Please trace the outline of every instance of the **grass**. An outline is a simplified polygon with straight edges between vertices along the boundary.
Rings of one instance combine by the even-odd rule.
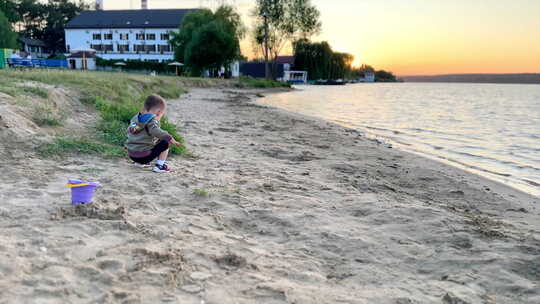
[[[120,157],[126,154],[122,147],[106,144],[90,139],[70,137],[57,137],[52,142],[41,145],[38,149],[38,153],[42,156],[47,157],[60,156],[76,152],[78,153],[98,155],[106,157]]]
[[[61,126],[62,124],[63,117],[59,114],[54,112],[50,107],[43,106],[39,106],[34,110],[34,114],[32,116],[32,120],[39,126]]]
[[[38,96],[45,99],[49,97],[49,92],[46,90],[41,88],[28,86],[22,86],[21,89],[24,93],[26,93]]]
[[[269,80],[257,78],[247,77],[243,76],[238,79],[238,84],[237,86],[241,88],[278,88],[282,87],[285,88],[289,88],[292,86],[288,83],[275,81],[273,80]]]
[[[50,96],[48,90],[42,88],[31,86],[24,86],[19,84],[13,79],[5,79],[5,77],[1,77],[0,88],[0,92],[4,93],[13,97],[16,97],[26,95],[34,95],[46,99]]]
[[[3,93],[13,97],[15,97],[19,96],[19,92],[16,88],[12,87],[2,86],[0,84],[0,93]]]
[[[60,139],[47,150],[54,150],[65,151],[70,149],[74,152],[96,151],[105,147],[112,147],[121,148],[126,138],[125,132],[131,118],[140,110],[144,100],[148,95],[158,94],[167,99],[174,99],[186,92],[183,88],[185,83],[180,77],[152,77],[140,75],[117,73],[69,71],[60,71],[26,70],[24,71],[0,71],[0,83],[6,82],[10,85],[0,86],[0,91],[13,96],[26,92],[42,97],[49,93],[39,88],[31,87],[23,87],[19,90],[13,82],[31,81],[77,89],[82,95],[81,101],[86,104],[94,106],[99,111],[101,119],[97,123],[98,136],[96,142],[90,142],[86,140],[66,139]],[[35,115],[34,120],[41,125],[58,125],[61,121],[46,111]],[[170,123],[165,116],[161,122],[161,127],[168,132],[178,141],[183,142],[183,138],[179,134],[175,125]],[[184,147],[173,147],[170,153],[174,155],[181,155],[186,152]],[[82,151],[70,143],[79,143],[84,146]],[[121,155],[117,153],[108,153],[108,155]]]
[[[199,188],[197,188],[193,190],[193,194],[200,197],[204,197],[209,196],[209,192],[205,189]]]
[[[29,81],[73,89],[81,93],[81,102],[96,108],[100,114],[100,120],[96,123],[97,137],[92,139],[74,138],[58,138],[52,143],[41,148],[42,154],[49,155],[64,154],[68,152],[95,153],[102,153],[107,156],[119,156],[124,155],[122,147],[126,137],[125,133],[130,120],[140,109],[145,98],[152,94],[158,94],[167,99],[175,99],[185,92],[184,87],[225,87],[260,88],[291,87],[286,83],[243,77],[237,80],[228,80],[201,78],[189,78],[169,76],[160,76],[156,77],[124,73],[88,72],[65,70],[0,70],[0,91],[14,97],[23,98],[29,94],[45,98],[49,97],[49,91],[38,87],[20,85]],[[62,117],[49,109],[42,111],[38,108],[32,119],[40,126],[61,126]],[[176,126],[165,117],[161,121],[161,127],[168,132],[179,142],[184,142],[178,131]],[[171,155],[190,155],[184,147],[171,147]]]

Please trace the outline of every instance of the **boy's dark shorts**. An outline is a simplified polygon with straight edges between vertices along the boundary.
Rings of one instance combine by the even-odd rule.
[[[165,140],[161,140],[152,148],[151,152],[148,156],[140,158],[130,157],[134,162],[141,164],[148,164],[158,157],[161,153],[169,149],[169,142]]]

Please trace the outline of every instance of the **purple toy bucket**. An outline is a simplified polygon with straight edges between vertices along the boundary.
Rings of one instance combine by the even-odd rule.
[[[93,195],[96,187],[101,186],[99,182],[70,179],[67,185],[71,189],[72,199],[72,205],[91,203],[93,199]]]

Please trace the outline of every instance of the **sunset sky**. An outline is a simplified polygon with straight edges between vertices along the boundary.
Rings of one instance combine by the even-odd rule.
[[[399,75],[439,74],[452,73],[507,73],[540,72],[540,0],[340,0],[311,0],[320,9],[323,26],[322,33],[313,40],[328,40],[336,51],[352,53],[355,57],[355,65],[366,63],[380,69],[390,70]],[[192,8],[202,6],[215,6],[221,0],[149,0],[149,8]],[[119,9],[140,8],[140,0],[104,0],[105,9]],[[249,12],[255,0],[224,0],[233,3],[243,15],[246,25],[250,27]],[[249,56],[253,51],[248,39],[242,43],[244,54]]]

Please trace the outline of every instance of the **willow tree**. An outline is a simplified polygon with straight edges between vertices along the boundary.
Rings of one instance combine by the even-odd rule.
[[[298,69],[307,71],[309,79],[313,80],[326,79],[341,79],[350,78],[352,71],[352,63],[354,58],[353,54],[334,52],[328,42],[311,42],[305,39],[301,39],[293,44],[295,59],[295,68]]]
[[[227,68],[234,60],[239,59],[241,55],[240,46],[240,40],[244,37],[245,30],[239,14],[231,6],[221,6],[214,12],[208,9],[202,9],[188,13],[183,20],[178,33],[174,33],[170,42],[175,51],[175,60],[182,62],[190,69],[193,75],[200,75],[205,69],[218,69],[222,67]]]
[[[253,38],[258,50],[262,52],[265,56],[273,61],[274,65],[276,59],[284,48],[301,39],[307,39],[320,32],[322,25],[320,21],[320,13],[316,7],[312,5],[311,0],[256,0],[256,6],[252,13],[255,19],[255,25],[253,31]]]

